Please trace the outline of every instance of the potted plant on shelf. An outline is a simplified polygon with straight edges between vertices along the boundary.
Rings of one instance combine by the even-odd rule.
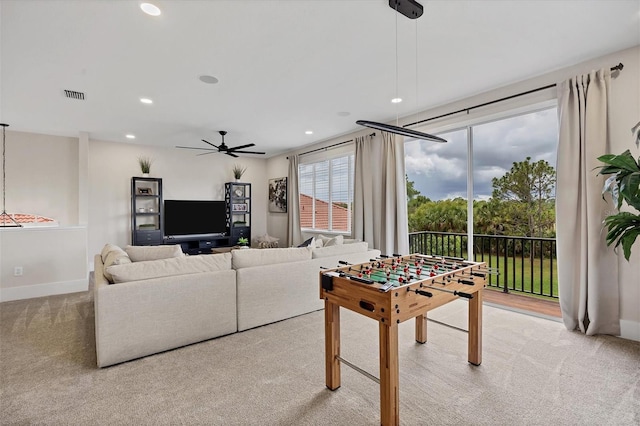
[[[242,248],[249,248],[248,246],[249,242],[248,238],[242,237],[241,236],[238,240],[238,245]]]
[[[640,157],[637,162],[628,150],[619,155],[609,154],[598,157],[598,160],[606,165],[600,167],[599,175],[610,175],[605,182],[602,192],[604,198],[605,193],[610,193],[617,212],[606,217],[603,222],[608,231],[605,243],[609,246],[615,243],[614,248],[622,245],[625,258],[629,262],[632,247],[640,233],[640,214],[619,211],[624,201],[628,205],[640,213]]]
[[[148,177],[150,172],[150,168],[152,163],[152,160],[148,157],[139,157],[138,160],[141,170],[143,177]]]
[[[236,164],[234,164],[232,171],[236,182],[239,182],[242,176],[246,171],[246,167]]]

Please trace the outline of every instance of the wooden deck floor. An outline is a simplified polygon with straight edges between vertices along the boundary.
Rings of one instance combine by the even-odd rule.
[[[486,288],[483,298],[486,303],[502,306],[520,311],[529,312],[559,319],[561,318],[561,310],[557,301],[546,300],[514,293],[504,293],[498,289]]]

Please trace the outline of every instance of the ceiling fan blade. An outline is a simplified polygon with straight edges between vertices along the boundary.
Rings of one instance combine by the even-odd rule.
[[[238,155],[236,155],[232,152],[231,151],[227,151],[224,153],[235,158],[238,158]]]
[[[246,148],[251,147],[256,145],[254,143],[250,143],[250,144],[243,145],[229,148],[229,151],[235,151]]]
[[[217,153],[219,151],[213,150],[209,150],[209,152],[197,154],[196,156],[200,156],[204,155],[213,154]]]
[[[261,155],[265,154],[265,152],[247,151],[238,151],[234,150],[233,152],[235,153],[250,154],[261,154]]]
[[[202,140],[202,141],[216,148],[217,149],[219,149],[219,147],[203,139]]]
[[[204,148],[192,147],[180,146],[176,146],[176,148],[188,149],[203,150],[215,152],[217,152],[217,151],[210,148]]]

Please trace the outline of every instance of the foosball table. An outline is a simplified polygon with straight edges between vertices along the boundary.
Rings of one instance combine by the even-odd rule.
[[[420,343],[427,343],[427,312],[461,297],[469,300],[468,311],[468,362],[474,365],[480,365],[482,358],[482,292],[485,286],[487,273],[491,272],[484,262],[471,262],[456,258],[413,254],[406,256],[385,256],[360,264],[348,264],[332,269],[326,269],[320,272],[320,298],[325,301],[325,346],[326,386],[331,390],[335,390],[341,386],[340,363],[354,368],[380,384],[381,425],[399,425],[399,416],[398,324],[415,317],[415,340]],[[375,377],[340,357],[340,306],[379,321],[380,378]]]

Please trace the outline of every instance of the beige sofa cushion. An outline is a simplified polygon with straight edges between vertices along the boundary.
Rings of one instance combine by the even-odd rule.
[[[281,248],[259,249],[250,249],[236,250],[232,251],[233,261],[232,259],[233,268],[237,269],[263,265],[267,265],[307,260],[312,259],[312,247],[303,247],[301,248]]]
[[[118,283],[150,279],[170,276],[227,270],[231,269],[231,253],[222,253],[222,254],[187,256],[172,258],[137,262],[121,265],[114,265],[104,269],[112,276],[113,283]]]
[[[118,246],[111,244],[106,244],[101,253],[101,256],[103,264],[103,275],[109,282],[114,283],[113,278],[106,268],[115,265],[121,265],[130,264],[131,261],[127,253]]]
[[[368,244],[365,242],[356,242],[358,243],[344,244],[337,245],[326,247],[328,246],[313,249],[312,257],[315,259],[325,257],[339,255],[354,253],[364,252],[368,251]]]
[[[125,247],[125,250],[132,262],[148,261],[155,260],[179,257],[183,257],[185,255],[182,251],[181,246],[176,244],[176,245],[141,246],[133,246],[129,245]]]

